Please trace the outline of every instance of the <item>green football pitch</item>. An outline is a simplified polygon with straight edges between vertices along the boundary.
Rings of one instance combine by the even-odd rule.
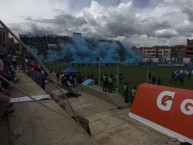
[[[92,74],[95,78],[97,77],[100,71],[101,76],[101,78],[103,74],[107,73],[107,75],[113,74],[113,75],[115,79],[117,73],[122,73],[123,77],[123,81],[118,83],[119,92],[122,93],[123,91],[123,87],[125,82],[127,82],[130,90],[132,87],[137,86],[142,83],[152,83],[152,79],[148,79],[148,73],[152,72],[151,73],[151,77],[155,75],[156,79],[159,77],[161,78],[161,85],[166,86],[181,88],[192,90],[193,88],[193,83],[192,78],[188,79],[187,75],[184,79],[184,84],[180,84],[180,81],[178,81],[172,82],[172,74],[174,71],[185,70],[190,70],[187,68],[164,67],[148,66],[141,66],[121,65],[107,65],[109,66],[100,65],[96,64],[91,66],[92,65],[86,66],[87,65],[82,66],[78,66],[72,65],[78,70],[79,70],[81,75],[84,76],[88,74]],[[51,68],[56,72],[60,72],[68,67],[69,66],[57,67],[55,64],[55,68]],[[115,80],[114,85],[115,89],[117,87],[117,83],[116,78]],[[96,81],[97,85],[98,83],[98,78]],[[102,87],[102,79],[100,83]]]

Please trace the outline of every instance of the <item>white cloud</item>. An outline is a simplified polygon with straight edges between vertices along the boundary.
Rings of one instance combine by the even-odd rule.
[[[83,11],[90,13],[94,18],[95,20],[98,16],[99,17],[103,16],[103,12],[105,11],[104,7],[100,5],[97,1],[93,0],[92,2],[91,0],[91,6],[89,7],[84,8]]]
[[[186,39],[191,38],[193,33],[193,26],[192,28],[193,20],[193,1],[187,0],[144,0],[142,3],[141,0],[114,0],[110,1],[96,0],[85,0],[83,1],[71,0],[21,0],[7,0],[1,2],[0,9],[0,17],[5,23],[9,25],[11,29],[18,33],[27,32],[36,32],[38,31],[47,33],[48,32],[52,33],[69,34],[77,31],[83,33],[84,36],[98,36],[119,39],[127,41],[131,44],[138,46],[143,46],[161,44],[173,45],[174,43],[179,44],[186,44]]]
[[[33,0],[20,0],[18,3],[18,0],[7,0],[2,2],[1,1],[0,10],[0,15],[1,19],[7,23],[22,22],[24,22],[24,18],[26,17],[41,18],[51,18],[56,15],[55,14],[54,9],[58,9],[62,8],[65,10],[67,7],[66,3],[62,3],[62,4],[45,0],[39,0],[41,1]]]
[[[155,32],[155,36],[160,37],[166,37],[167,38],[176,36],[179,34],[175,31],[177,30],[167,29],[164,29],[160,30],[156,30]]]

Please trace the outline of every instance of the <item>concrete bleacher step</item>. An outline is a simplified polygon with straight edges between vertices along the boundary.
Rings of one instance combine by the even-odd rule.
[[[46,92],[50,94],[51,94],[52,98],[57,101],[63,99],[65,99],[64,94],[66,97],[67,93],[70,93],[74,95],[75,91],[74,91],[70,88],[65,88],[60,85],[59,86],[61,90],[61,91],[55,86],[56,85],[50,82],[47,82],[46,85]],[[61,92],[62,90],[63,94]]]
[[[77,92],[78,91],[74,88],[68,87],[66,87],[60,84],[58,84],[60,88],[61,88],[75,95],[78,95]],[[48,80],[46,82],[46,88],[48,88],[50,90],[54,90],[58,89],[55,85],[55,84],[51,82],[53,81]]]
[[[118,107],[123,108],[130,107],[130,104],[129,103],[125,103],[124,100],[124,99],[120,94],[115,92],[111,93],[103,91],[101,87],[95,85],[91,86],[87,86],[81,85],[80,84],[79,89],[85,92],[101,99],[109,103]]]
[[[49,87],[51,86],[46,86],[46,91],[49,92],[53,91],[53,88]]]
[[[53,90],[57,89],[57,87],[52,83],[47,83],[46,86],[47,89],[52,91]]]

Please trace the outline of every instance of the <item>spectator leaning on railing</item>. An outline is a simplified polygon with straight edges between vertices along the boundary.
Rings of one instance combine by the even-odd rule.
[[[2,116],[3,116],[3,117],[13,112],[15,110],[13,109],[9,109],[9,110],[7,109],[13,105],[14,104],[9,104],[10,100],[9,95],[10,97],[10,93],[6,90],[5,89],[1,84],[0,87],[0,121]],[[4,55],[0,55],[0,75],[4,77],[5,77],[4,70],[3,72],[4,65],[3,60],[5,57]],[[3,81],[2,78],[1,81]]]

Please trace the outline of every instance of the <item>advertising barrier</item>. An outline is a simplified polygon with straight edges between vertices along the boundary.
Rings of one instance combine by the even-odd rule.
[[[129,116],[156,129],[172,137],[176,138],[180,141],[185,141],[190,143],[193,144],[193,91],[189,90],[182,89],[163,86],[148,84],[142,84],[138,86],[138,87],[136,95],[130,111]]]

